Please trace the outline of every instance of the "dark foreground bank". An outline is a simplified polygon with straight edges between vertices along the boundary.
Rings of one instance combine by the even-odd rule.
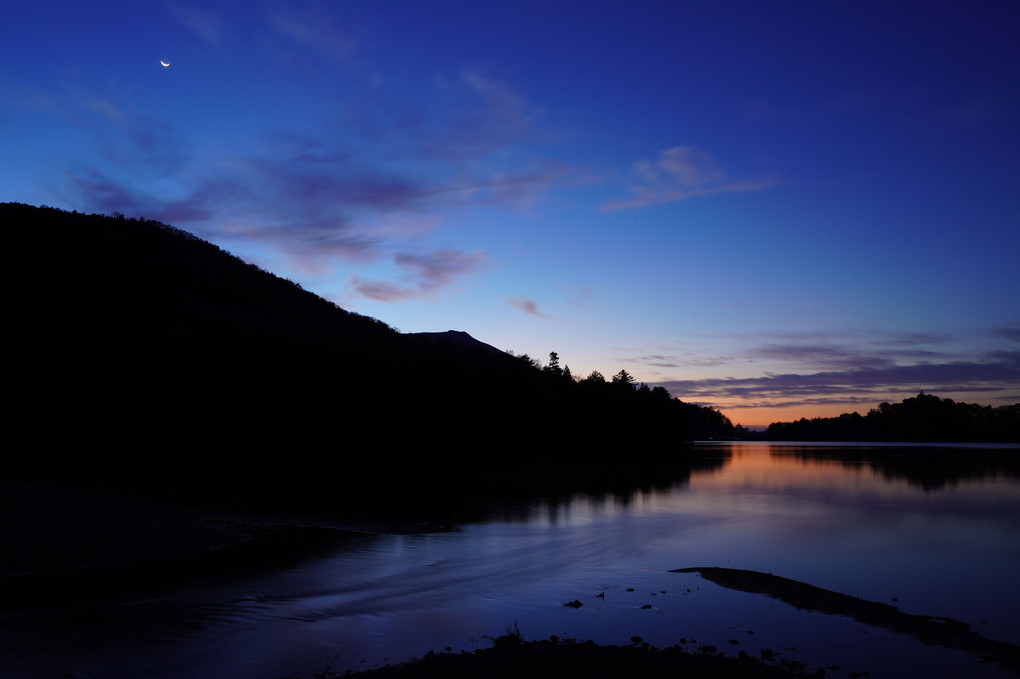
[[[680,677],[730,679],[767,679],[825,675],[825,669],[808,669],[796,661],[783,661],[787,664],[770,664],[743,654],[738,658],[726,657],[709,645],[693,650],[677,646],[660,649],[649,646],[636,637],[629,646],[599,645],[594,643],[553,638],[541,641],[523,642],[512,634],[496,638],[494,647],[469,653],[431,653],[420,659],[411,662],[383,667],[356,674],[359,679],[422,679],[436,677],[447,679],[485,678],[490,679],[598,679],[605,678],[676,679]],[[340,675],[327,670],[315,678],[329,679]]]

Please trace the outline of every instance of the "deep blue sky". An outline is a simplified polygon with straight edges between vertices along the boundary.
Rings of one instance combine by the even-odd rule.
[[[461,329],[490,344],[542,359],[555,350],[576,375],[625,369],[641,381],[667,386],[680,399],[715,405],[743,425],[859,410],[919,392],[996,405],[1020,401],[1020,3],[1012,2],[258,2],[51,2],[8,0],[0,24],[0,200],[157,219],[189,230],[352,310],[381,319],[405,332]]]

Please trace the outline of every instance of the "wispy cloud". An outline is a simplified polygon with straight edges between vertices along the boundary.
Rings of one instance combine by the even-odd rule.
[[[376,281],[354,276],[349,285],[360,294],[382,301],[426,295],[480,270],[484,256],[467,251],[418,251],[423,233],[441,231],[444,215],[463,206],[501,206],[521,210],[570,174],[569,167],[525,149],[519,142],[534,138],[537,113],[516,89],[479,71],[467,71],[432,84],[435,96],[425,104],[397,102],[366,86],[364,93],[345,101],[338,120],[311,130],[263,130],[254,137],[211,151],[179,136],[170,124],[148,119],[133,108],[130,99],[69,93],[56,109],[92,136],[109,163],[69,168],[65,175],[69,203],[77,209],[152,218],[191,230],[215,243],[223,239],[281,251],[299,272],[321,272],[341,260],[352,264],[391,259],[399,272],[396,280]],[[335,25],[317,25],[312,16],[274,15],[276,31],[319,52],[338,34]],[[221,38],[214,16],[174,3],[167,10],[211,44]],[[401,215],[407,228],[396,228],[392,215]]]
[[[507,303],[511,306],[520,310],[527,314],[546,319],[550,317],[543,313],[539,309],[536,301],[525,297],[515,297],[513,298],[507,299]]]
[[[399,283],[387,281],[370,281],[355,275],[349,276],[348,285],[357,294],[376,301],[397,301],[417,297],[427,297],[453,284],[456,279],[479,271],[487,265],[489,258],[485,253],[479,250],[468,252],[451,249],[418,254],[398,253],[393,258],[393,262],[404,271]]]
[[[682,363],[680,363],[676,357],[665,355],[647,355],[623,359],[624,362],[639,363],[646,366],[660,368],[674,368],[681,367]]]
[[[432,130],[442,130],[442,134],[422,136],[418,141],[424,152],[455,162],[479,158],[500,149],[506,150],[515,142],[541,135],[538,125],[540,111],[529,103],[525,97],[508,83],[491,77],[479,70],[464,69],[455,75],[438,73],[433,80],[433,91],[438,105],[424,111],[425,119]]]
[[[278,250],[288,255],[294,267],[307,272],[321,272],[328,269],[330,259],[339,259],[351,264],[374,262],[384,257],[385,244],[383,240],[359,229],[346,227],[341,218],[336,221],[325,220],[321,222],[287,223],[276,226],[261,225],[254,227],[242,224],[231,230],[234,238],[245,238],[260,242],[274,241]]]
[[[778,361],[811,365],[818,367],[839,368],[854,368],[867,367],[878,368],[894,365],[891,358],[844,346],[812,346],[800,344],[768,344],[750,349],[749,353],[755,357],[772,362]]]
[[[65,85],[49,94],[37,93],[33,96],[23,88],[17,95],[21,95],[14,105],[54,116],[83,135],[83,140],[91,144],[98,156],[112,166],[122,168],[133,174],[143,173],[146,177],[169,174],[180,170],[189,158],[189,145],[171,124],[147,114],[141,113],[110,86],[90,87],[78,83],[71,85]]]
[[[956,338],[945,332],[892,332],[869,329],[845,330],[754,333],[719,338],[725,340],[736,341],[745,346],[741,353],[750,361],[761,361],[773,364],[778,362],[796,366],[801,370],[810,369],[883,368],[906,363],[943,362],[963,358],[954,353]]]
[[[651,382],[665,387],[679,398],[726,409],[749,408],[780,408],[841,405],[849,408],[912,395],[920,391],[959,398],[969,395],[979,401],[1020,402],[1020,351],[1002,347],[1001,337],[1011,338],[1011,328],[974,329],[967,332],[909,332],[858,328],[818,331],[785,331],[712,336],[715,350],[728,352],[724,354],[679,348],[633,355],[628,361],[641,365],[648,373],[664,376]],[[697,369],[704,376],[704,368],[714,368],[717,375],[724,370],[738,376],[673,379],[680,371]],[[759,365],[771,366],[765,374],[747,375]],[[975,346],[985,346],[989,349],[975,352]]]
[[[406,271],[406,278],[415,282],[423,292],[429,292],[450,283],[453,278],[478,271],[488,263],[488,257],[483,251],[464,252],[456,250],[444,250],[419,254],[397,254],[394,259],[395,263]]]
[[[717,367],[728,365],[734,362],[734,358],[729,356],[699,356],[680,354],[648,354],[621,358],[620,362],[638,364],[647,368],[660,368],[673,369]]]
[[[415,288],[407,286],[403,286],[384,281],[367,281],[356,275],[352,275],[348,278],[348,283],[352,290],[363,297],[376,301],[385,302],[392,302],[420,296],[421,292]]]
[[[981,393],[986,398],[1014,399],[1020,387],[1020,359],[1015,356],[987,356],[981,361],[963,361],[890,366],[799,374],[767,374],[761,377],[741,378],[724,378],[664,381],[659,383],[681,399],[718,404],[727,408],[778,406],[784,407],[824,402],[838,404],[885,400],[889,394],[909,394],[924,391],[937,394],[956,393]]]
[[[430,193],[427,182],[387,168],[345,159],[325,161],[303,157],[282,161],[261,156],[240,159],[235,167],[241,171],[241,179],[259,186],[273,195],[275,201],[279,201],[307,217],[322,213],[340,210],[349,213],[361,208],[368,208],[380,212],[411,207]]]
[[[677,201],[696,196],[722,192],[759,190],[771,186],[774,182],[762,180],[756,181],[737,181],[728,177],[717,166],[709,153],[685,146],[677,146],[662,151],[655,161],[639,160],[632,164],[629,196],[601,205],[599,210],[609,211]]]
[[[268,22],[272,29],[282,36],[301,45],[321,57],[334,62],[344,62],[358,48],[358,40],[350,33],[343,30],[336,25],[333,13],[322,11],[296,11],[291,7],[279,10],[269,17]]]
[[[203,7],[175,2],[165,2],[164,9],[185,28],[209,46],[216,48],[224,47],[226,33],[224,21],[213,12]]]
[[[1013,342],[1020,342],[1020,326],[1009,326],[997,329],[997,334]]]
[[[222,196],[217,196],[210,201],[206,191],[197,192],[183,199],[160,199],[137,190],[129,190],[125,185],[93,167],[87,167],[65,174],[74,193],[88,196],[88,209],[105,214],[119,213],[129,216],[146,218],[173,224],[202,222],[211,218],[213,214],[207,202],[219,206]]]

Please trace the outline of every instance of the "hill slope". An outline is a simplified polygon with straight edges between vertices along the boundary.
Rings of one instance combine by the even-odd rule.
[[[730,426],[719,413],[619,384],[580,384],[508,355],[461,332],[401,334],[380,321],[349,312],[185,232],[155,222],[74,213],[17,204],[2,204],[9,348],[6,385],[16,404],[8,412],[12,435],[29,441],[18,458],[25,467],[71,478],[101,468],[104,474],[193,489],[199,486],[247,486],[251,495],[282,486],[292,477],[363,496],[383,486],[403,492],[425,479],[433,489],[444,479],[469,473],[487,483],[530,485],[562,476],[533,473],[536,465],[551,465],[577,476],[649,475],[626,461],[673,459],[684,440]]]

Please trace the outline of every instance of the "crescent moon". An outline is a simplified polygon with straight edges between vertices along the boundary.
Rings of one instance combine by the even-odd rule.
[[[169,67],[170,65],[171,64],[160,59],[160,62],[161,66],[165,67]]]

